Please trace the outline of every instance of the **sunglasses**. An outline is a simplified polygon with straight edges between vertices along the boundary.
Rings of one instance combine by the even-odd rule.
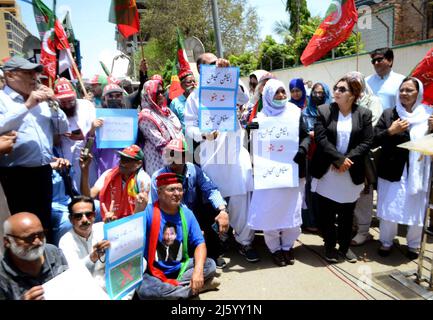
[[[341,86],[334,86],[333,90],[335,91],[333,92],[339,92],[344,94],[346,92],[350,92],[350,90],[345,87]]]
[[[383,57],[379,58],[375,58],[371,60],[371,62],[373,65],[377,63],[381,63],[384,59]]]
[[[45,239],[45,235],[44,231],[38,231],[40,232],[36,232],[28,236],[24,237],[19,236],[10,234],[7,234],[7,236],[10,236],[14,238],[19,239],[23,241],[28,244],[32,244],[36,238],[43,240]]]
[[[85,215],[87,219],[91,219],[95,218],[95,214],[96,215],[94,211],[86,211],[88,212],[72,213],[71,215],[72,219],[76,220],[78,221],[82,219],[83,215]]]
[[[209,63],[209,65],[216,65],[217,61],[212,61],[214,62]]]

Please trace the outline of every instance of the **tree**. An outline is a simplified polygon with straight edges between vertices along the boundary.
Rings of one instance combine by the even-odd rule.
[[[273,32],[275,33],[282,38],[283,38],[286,44],[293,42],[294,38],[290,30],[290,22],[288,21],[281,20],[276,22],[275,22],[273,26]]]
[[[286,10],[290,15],[290,30],[293,37],[298,34],[300,30],[300,26],[307,22],[311,15],[308,9],[306,0],[286,0]]]
[[[234,66],[238,66],[240,69],[240,75],[243,76],[248,76],[252,72],[257,69],[258,60],[256,56],[255,52],[249,51],[251,52],[246,52],[238,56],[232,55],[229,56],[229,60],[231,65]]]
[[[203,43],[206,51],[215,52],[215,39],[210,2],[206,0],[147,0],[146,8],[141,21],[142,30],[150,40],[145,47],[145,53],[149,45],[151,55],[147,58],[149,62],[149,67],[162,74],[167,61],[174,58],[177,50],[176,33],[176,27],[179,27],[185,38],[196,35]],[[247,5],[247,0],[219,0],[219,8],[222,39],[225,50],[225,56],[232,54],[240,54],[248,50],[255,50],[259,41],[258,30],[258,17],[255,9]]]
[[[290,67],[295,63],[296,59],[294,50],[290,47],[284,44],[278,44],[271,36],[267,36],[261,44],[259,49],[257,69],[273,70]]]

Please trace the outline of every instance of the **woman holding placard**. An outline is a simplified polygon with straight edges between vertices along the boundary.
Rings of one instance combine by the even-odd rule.
[[[272,255],[273,261],[280,267],[294,263],[293,245],[301,232],[300,227],[302,223],[301,212],[305,182],[305,170],[306,158],[309,142],[309,134],[302,117],[301,109],[289,102],[284,84],[280,80],[270,79],[263,90],[263,110],[257,114],[257,122],[263,124],[266,119],[277,118],[281,120],[277,124],[286,124],[281,132],[288,136],[300,146],[290,152],[295,154],[293,161],[299,166],[298,174],[293,174],[297,180],[293,182],[294,187],[278,187],[270,189],[258,189],[257,177],[255,177],[255,186],[250,207],[248,223],[253,230],[263,230],[265,242]],[[271,160],[278,157],[278,153],[283,151],[284,145],[277,140],[278,144],[273,149],[274,141],[268,141],[266,149],[272,148],[269,155]],[[273,175],[280,175],[282,168],[288,168],[283,164],[277,173],[271,167],[267,171],[271,175],[265,179],[273,179]],[[277,139],[282,135],[277,134]]]

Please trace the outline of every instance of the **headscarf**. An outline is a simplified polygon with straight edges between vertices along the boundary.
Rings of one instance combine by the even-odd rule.
[[[318,106],[312,101],[314,100],[310,98],[308,102],[307,108],[305,110],[305,114],[308,116],[313,117],[317,117],[318,114],[317,109]],[[329,86],[322,82],[319,82],[313,85],[312,95],[314,89],[316,85],[320,85],[323,89],[324,90],[325,100],[324,104],[331,104],[332,101]]]
[[[273,101],[275,95],[279,88],[283,88],[286,90],[284,83],[278,80],[274,79],[270,79],[266,84],[263,90],[263,107],[262,112],[267,116],[277,116],[283,112],[286,108],[287,104],[286,107],[280,108],[274,106]]]
[[[410,124],[409,128],[410,140],[413,141],[417,140],[425,136],[428,131],[428,117],[432,114],[433,109],[426,105],[422,104],[424,90],[422,82],[415,78],[419,85],[419,89],[417,99],[412,108],[412,112],[408,113],[405,108],[401,103],[400,96],[400,85],[396,94],[396,110],[399,116],[403,120],[407,120]],[[412,195],[422,191],[426,192],[428,188],[428,178],[430,170],[430,157],[425,157],[421,158],[421,153],[414,151],[409,151],[408,175],[407,180],[408,185],[407,188],[408,193]]]
[[[292,103],[296,105],[300,108],[302,109],[305,107],[306,103],[307,96],[304,84],[303,79],[299,78],[295,78],[290,81],[289,87],[290,91],[294,89],[295,88],[297,88],[302,91],[302,95],[301,99],[297,100],[291,98],[290,101]]]
[[[165,96],[162,105],[158,105],[156,102],[157,100],[157,96],[158,86],[162,83],[158,80],[148,80],[144,85],[141,94],[141,101],[142,108],[149,108],[157,111],[165,116],[168,116],[170,112],[167,106],[167,102]]]
[[[268,73],[267,71],[263,70],[256,70],[250,74],[249,77],[250,77],[254,75],[256,78],[258,83],[262,77],[267,73]],[[250,92],[250,95],[254,95],[254,92]]]

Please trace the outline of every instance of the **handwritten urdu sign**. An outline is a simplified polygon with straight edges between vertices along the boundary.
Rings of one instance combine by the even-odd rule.
[[[104,224],[104,239],[110,240],[110,248],[107,252],[106,262],[105,266],[106,286],[107,292],[111,299],[120,299],[139,285],[142,281],[143,269],[143,256],[145,241],[145,220],[144,211],[109,223]]]
[[[236,116],[236,103],[239,78],[239,68],[235,67],[221,68],[211,65],[201,65],[201,71],[199,97],[199,126],[202,131],[211,131],[215,130],[224,131],[235,131],[237,119]]]
[[[137,111],[133,109],[114,109],[96,108],[96,117],[104,120],[104,125],[96,130],[96,142],[98,148],[123,148],[131,145],[136,142],[138,127],[138,118]]]
[[[298,172],[298,165],[292,160],[298,151],[299,137],[299,129],[292,130],[299,127],[299,119],[295,119],[288,117],[268,117],[259,119],[259,129],[253,131],[254,188],[257,190],[262,189],[273,189],[289,187],[296,187],[299,185]]]

